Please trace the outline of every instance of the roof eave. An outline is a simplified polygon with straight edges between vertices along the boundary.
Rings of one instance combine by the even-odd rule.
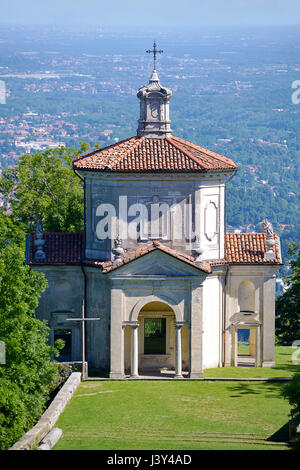
[[[159,173],[178,173],[176,174],[185,173],[190,173],[195,174],[199,173],[201,174],[213,172],[214,173],[231,173],[237,170],[237,168],[230,168],[208,169],[198,169],[194,170],[188,169],[162,169],[140,170],[133,170],[131,169],[127,170],[123,170],[107,168],[88,168],[90,167],[78,168],[76,166],[75,171],[83,171],[103,173],[114,173],[114,174],[118,173],[123,174],[123,173],[136,174],[143,174],[148,173],[146,174]]]
[[[196,265],[196,263],[191,262],[188,260],[181,259],[181,258],[165,250],[158,246],[157,246],[145,253],[140,254],[140,255],[125,262],[116,265],[112,265],[106,270],[103,269],[103,274],[107,274],[131,263],[148,255],[153,252],[158,250],[167,255],[178,261],[188,265],[206,274],[210,274],[211,272],[211,268],[210,270],[206,269],[203,267]]]

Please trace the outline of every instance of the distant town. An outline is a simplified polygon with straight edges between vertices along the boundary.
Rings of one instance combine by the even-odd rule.
[[[262,212],[269,217],[282,238],[282,248],[286,258],[288,243],[299,237],[299,223],[295,217],[300,202],[298,189],[300,144],[298,139],[300,106],[293,105],[291,83],[300,77],[299,45],[300,41],[299,31],[290,29],[283,42],[279,32],[274,29],[273,33],[237,31],[230,33],[199,33],[196,39],[185,34],[176,38],[167,34],[156,39],[164,51],[158,60],[158,73],[162,83],[171,89],[173,94],[170,106],[173,134],[233,159],[240,169],[229,187],[228,202],[228,231],[257,231]],[[135,92],[147,83],[152,69],[152,58],[145,52],[154,39],[140,33],[111,33],[100,28],[86,32],[56,32],[54,41],[50,28],[41,30],[37,39],[36,31],[8,27],[2,31],[0,46],[0,82],[5,92],[5,103],[0,104],[0,172],[15,164],[22,155],[59,147],[79,147],[81,142],[87,142],[93,148],[95,144],[104,147],[136,134],[139,110]],[[263,201],[264,207],[259,206],[258,201]]]

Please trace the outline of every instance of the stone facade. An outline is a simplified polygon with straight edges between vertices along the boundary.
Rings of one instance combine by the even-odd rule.
[[[200,378],[205,368],[238,365],[237,335],[239,330],[249,330],[250,355],[258,366],[274,366],[274,334],[275,274],[281,262],[279,240],[267,224],[268,233],[254,234],[225,234],[225,198],[226,184],[236,171],[236,166],[230,159],[171,136],[169,113],[170,90],[160,85],[157,74],[154,70],[149,84],[138,91],[141,106],[138,136],[101,150],[85,155],[74,161],[74,168],[85,181],[86,226],[84,234],[41,234],[41,229],[28,239],[29,262],[32,268],[45,273],[49,286],[41,298],[37,313],[38,317],[49,322],[51,329],[51,342],[55,340],[59,332],[69,338],[69,360],[77,361],[81,359],[81,322],[69,319],[80,317],[82,300],[84,300],[86,318],[99,318],[99,321],[86,322],[86,358],[90,368],[106,369],[112,378],[123,378],[127,373],[134,377],[148,371],[174,370],[175,378],[187,373],[190,378]],[[151,330],[152,325],[158,325],[156,332]],[[68,244],[68,254],[64,248]]]
[[[138,240],[123,236],[123,249],[128,250],[133,250],[139,245],[155,239],[162,241],[165,245],[184,253],[191,253],[193,246],[192,241],[182,236],[176,238],[174,234],[184,232],[184,225],[188,216],[187,211],[191,206],[191,230],[194,226],[195,237],[197,235],[202,251],[202,259],[224,259],[224,208],[225,186],[228,174],[219,173],[213,175],[159,174],[161,175],[127,174],[110,175],[109,180],[106,174],[81,171],[82,176],[86,178],[87,209],[86,214],[86,255],[87,259],[107,260],[111,259],[111,252],[113,245],[113,238],[99,239],[97,231],[100,231],[105,222],[103,214],[108,205],[112,205],[116,210],[117,219],[123,207],[127,209],[136,207],[131,213],[131,218],[138,214],[140,204],[150,207],[169,206],[175,205],[176,209],[170,213],[170,225],[169,234],[159,234],[152,238],[150,223],[147,234],[140,234]],[[178,217],[178,210],[182,216]],[[122,235],[122,226],[119,233]]]

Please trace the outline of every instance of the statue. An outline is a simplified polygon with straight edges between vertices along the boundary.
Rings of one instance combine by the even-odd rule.
[[[43,225],[42,221],[38,220],[36,226],[36,239],[42,239],[44,230],[43,229]]]
[[[201,247],[200,241],[200,237],[197,235],[196,234],[195,239],[192,245],[192,253],[193,253],[195,258],[194,260],[197,264],[197,262],[201,262],[201,256],[203,252],[203,250]]]
[[[115,264],[119,264],[122,262],[122,258],[121,258],[124,253],[124,250],[122,246],[122,241],[118,234],[118,236],[114,241],[114,247],[112,248],[113,258],[113,263]]]
[[[39,262],[43,262],[46,260],[46,256],[44,250],[43,252],[43,247],[45,243],[45,241],[43,238],[43,225],[41,220],[37,221],[36,228],[34,244],[36,247],[36,251],[34,255],[34,261]]]
[[[266,237],[269,238],[273,238],[274,233],[272,224],[266,219],[264,219],[261,225],[262,231],[264,233],[266,233]]]
[[[266,219],[265,218],[262,222],[261,226],[262,232],[266,234],[266,239],[264,244],[265,246],[264,259],[267,260],[271,260],[275,259],[275,254],[273,250],[273,248],[275,244],[274,236],[274,232],[272,224]]]

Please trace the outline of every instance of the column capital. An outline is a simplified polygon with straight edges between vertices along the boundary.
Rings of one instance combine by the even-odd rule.
[[[123,323],[122,321],[122,326],[125,327],[125,326],[129,326],[133,328],[137,328],[139,325],[140,324],[136,321],[124,321]]]
[[[188,324],[185,322],[176,322],[175,325],[176,328],[180,329],[184,326]]]

